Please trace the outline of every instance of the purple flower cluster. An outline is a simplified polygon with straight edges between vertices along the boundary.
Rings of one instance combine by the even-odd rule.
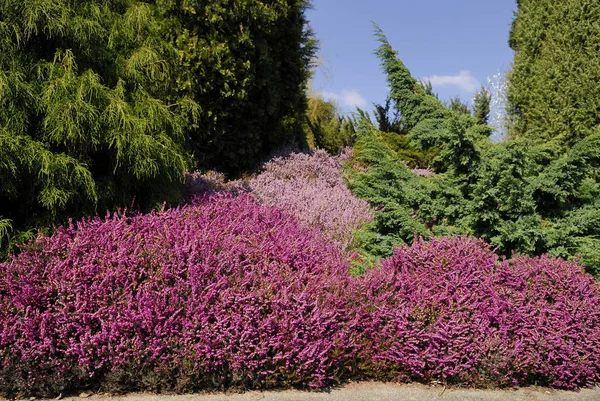
[[[363,279],[365,299],[372,309],[369,332],[373,335],[370,359],[374,376],[404,380],[441,380],[446,383],[457,383],[475,385],[515,385],[532,383],[570,389],[600,382],[600,285],[575,264],[547,257],[534,258],[519,256],[498,262],[496,256],[483,241],[456,237],[417,241],[411,247],[405,246],[399,249],[378,268],[367,273]]]
[[[415,169],[411,169],[411,173],[412,172],[416,175],[424,177],[428,177],[434,174],[434,172],[433,170],[428,168],[424,169],[420,169],[416,168]]]
[[[538,384],[571,389],[600,382],[600,286],[576,264],[557,259],[521,257],[500,261],[483,241],[467,238],[442,238],[398,248],[394,255],[361,277],[351,277],[348,263],[333,242],[279,209],[258,205],[252,197],[216,194],[178,208],[141,215],[87,219],[30,243],[19,255],[0,265],[0,393],[6,395],[52,395],[69,389],[102,388],[117,390],[183,391],[232,387],[257,388],[300,386],[320,387],[348,379],[420,380],[481,386]]]
[[[210,170],[205,173],[202,173],[198,171],[191,173],[186,173],[185,178],[185,197],[189,200],[195,198],[222,192],[234,194],[238,194],[251,191],[247,181],[241,179],[239,180],[228,181],[223,173]]]
[[[351,250],[354,239],[353,232],[359,229],[373,218],[368,203],[355,197],[347,187],[341,173],[341,161],[351,157],[351,148],[347,148],[339,157],[332,157],[322,150],[309,153],[280,152],[262,166],[262,172],[248,181],[239,180],[227,182],[222,174],[210,171],[204,174],[198,172],[186,174],[186,191],[188,195],[200,195],[223,191],[237,193],[246,191],[252,193],[258,201],[264,204],[281,208],[292,214],[301,222],[321,229],[325,236],[333,241],[344,251]]]
[[[355,197],[347,187],[342,176],[340,159],[329,156],[323,149],[309,153],[292,153],[286,157],[277,157],[272,159],[263,166],[263,171],[249,183],[252,192],[261,203],[279,207],[291,213],[301,222],[320,228],[327,238],[331,239],[344,251],[351,250],[354,238],[353,233],[373,218],[368,203]],[[348,157],[348,150],[340,156]]]
[[[348,264],[334,245],[322,238],[318,231],[306,229],[290,216],[274,208],[259,206],[248,196],[236,197],[217,195],[199,203],[165,211],[130,217],[120,215],[91,219],[57,230],[53,236],[40,238],[16,257],[0,266],[0,392],[49,395],[66,390],[110,381],[117,390],[147,389],[180,391],[221,387],[263,388],[282,385],[321,386],[346,378],[358,345],[358,320],[353,320],[354,305],[345,292],[349,284]]]

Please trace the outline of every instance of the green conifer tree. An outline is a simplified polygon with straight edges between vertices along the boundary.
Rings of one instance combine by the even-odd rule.
[[[337,154],[342,151],[345,147],[352,145],[354,141],[355,133],[354,128],[351,122],[347,117],[339,115],[336,105],[331,101],[327,101],[318,95],[313,95],[308,97],[308,107],[306,115],[306,124],[307,138],[309,141],[309,145],[322,149],[333,155]]]
[[[148,208],[166,201],[178,201],[185,169],[191,166],[211,168],[234,172],[250,167],[264,155],[286,142],[304,140],[303,125],[306,105],[305,88],[315,44],[303,14],[309,3],[303,0],[277,0],[268,2],[215,0],[118,0],[94,1],[41,0],[29,1],[6,0],[0,4],[0,202],[4,207],[0,214],[0,237],[62,222],[65,218],[130,205],[134,197],[137,206]]]
[[[155,5],[140,1],[114,0],[100,2],[89,0],[76,2],[53,0],[25,1],[7,0],[0,3],[0,173],[1,235],[9,233],[8,222],[18,231],[62,221],[60,216],[74,216],[129,205],[135,196],[138,206],[148,207],[165,200],[177,200],[186,165],[185,153],[182,148],[184,131],[198,108],[191,99],[176,95],[172,90],[177,51],[161,34],[161,22]]]
[[[483,85],[480,90],[476,93],[473,99],[473,115],[476,119],[479,124],[483,125],[487,125],[490,111],[491,96],[491,92]]]
[[[252,0],[189,0],[185,1],[163,0],[164,13],[170,22],[168,31],[178,50],[180,57],[177,78],[178,91],[189,96],[200,105],[199,119],[190,132],[187,144],[193,151],[199,167],[212,168],[235,174],[252,167],[278,147],[292,141],[304,144],[303,126],[306,107],[306,89],[316,45],[306,21],[305,11],[309,5],[306,0],[274,0],[263,2]]]
[[[449,103],[447,105],[448,108],[452,111],[459,114],[466,114],[464,115],[470,114],[469,106],[461,100],[459,96],[454,96],[454,97],[450,99]]]
[[[515,53],[513,69],[509,76],[509,88],[508,92],[509,110],[515,122],[510,135],[530,143],[543,145],[552,154],[557,155],[593,132],[593,128],[600,124],[600,41],[600,2],[593,0],[556,1],[548,0],[519,0],[517,13],[512,25],[509,42]]]

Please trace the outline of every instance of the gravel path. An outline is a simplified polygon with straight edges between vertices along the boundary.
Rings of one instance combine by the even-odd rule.
[[[584,389],[579,392],[559,391],[546,388],[530,388],[515,390],[495,390],[447,389],[441,386],[427,386],[414,384],[404,385],[364,382],[362,383],[351,383],[339,388],[324,392],[305,392],[292,390],[282,391],[257,392],[253,391],[239,394],[222,394],[164,395],[142,394],[138,393],[121,396],[97,395],[81,394],[81,397],[67,397],[60,399],[66,401],[197,401],[345,401],[391,401],[395,400],[410,401],[427,401],[431,400],[450,401],[551,401],[561,400],[586,401],[600,401],[600,386],[593,389]]]

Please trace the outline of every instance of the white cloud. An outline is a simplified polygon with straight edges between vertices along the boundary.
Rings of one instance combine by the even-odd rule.
[[[466,70],[461,70],[458,75],[436,75],[429,77],[423,78],[422,81],[425,82],[430,81],[433,87],[440,86],[453,86],[457,87],[466,92],[472,93],[476,92],[480,85],[478,80],[472,75],[470,71]]]
[[[350,90],[343,90],[339,93],[331,92],[320,92],[323,98],[330,101],[334,101],[342,107],[347,108],[354,108],[358,107],[362,108],[367,105],[367,100],[360,95],[356,89]]]

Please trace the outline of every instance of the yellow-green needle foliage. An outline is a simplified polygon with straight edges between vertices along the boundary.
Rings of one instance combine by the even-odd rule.
[[[0,238],[36,227],[48,226],[69,216],[98,212],[130,204],[134,196],[138,205],[148,207],[166,200],[177,200],[185,169],[184,135],[197,107],[193,102],[172,92],[177,51],[161,34],[161,20],[155,5],[137,1],[118,0],[102,1],[30,0],[7,0],[0,3],[0,184]]]

